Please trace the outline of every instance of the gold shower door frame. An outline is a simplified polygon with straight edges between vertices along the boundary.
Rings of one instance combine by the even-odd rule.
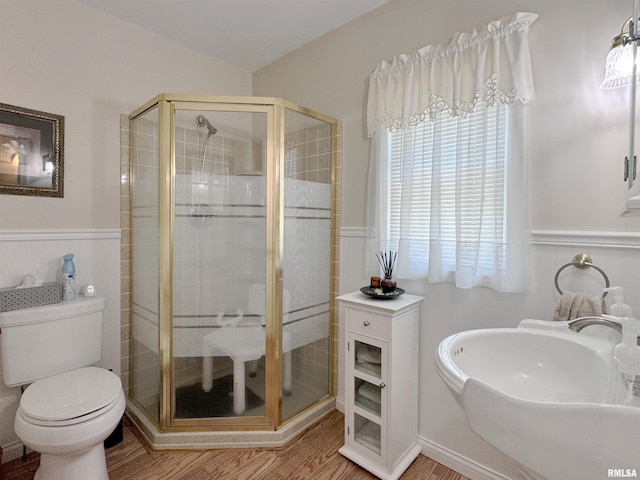
[[[159,351],[161,366],[160,404],[158,424],[159,431],[185,431],[276,430],[282,423],[282,393],[281,388],[282,336],[284,224],[284,180],[282,176],[284,165],[284,113],[286,108],[305,114],[330,124],[332,133],[331,185],[332,191],[331,210],[330,286],[329,377],[329,393],[319,401],[334,395],[333,341],[335,337],[333,316],[335,311],[334,299],[336,294],[335,275],[336,258],[335,181],[337,141],[337,121],[330,117],[304,108],[282,99],[270,97],[237,97],[179,94],[161,94],[130,114],[131,119],[157,106],[159,119],[158,128],[159,191],[158,204],[169,208],[159,208],[159,285],[158,297]],[[266,152],[266,270],[265,285],[266,289],[265,320],[266,327],[265,364],[265,416],[253,416],[175,419],[176,404],[174,383],[173,330],[173,258],[175,175],[175,133],[174,122],[176,110],[265,113],[267,121]],[[152,423],[157,422],[143,410]]]

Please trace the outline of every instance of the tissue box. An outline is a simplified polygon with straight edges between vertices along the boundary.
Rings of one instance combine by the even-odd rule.
[[[45,283],[39,286],[20,288],[13,287],[0,289],[0,312],[8,311],[32,307],[57,303],[62,302],[62,283],[52,282],[50,283]]]

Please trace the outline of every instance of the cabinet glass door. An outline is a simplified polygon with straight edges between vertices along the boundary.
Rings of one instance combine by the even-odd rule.
[[[381,425],[354,412],[354,441],[368,450],[372,451],[377,455],[381,455],[382,441]]]
[[[353,444],[377,456],[382,456],[385,450],[384,441],[386,427],[384,423],[386,404],[386,358],[387,350],[386,343],[367,337],[353,334],[350,339],[350,352],[349,359],[351,375],[349,398],[351,399],[349,422]]]
[[[381,379],[382,348],[360,340],[354,340],[354,367],[357,372],[372,376],[377,379]]]
[[[365,380],[355,377],[354,379],[354,405],[367,411],[370,413],[379,417],[381,414],[381,410],[382,394],[380,384],[373,384]]]

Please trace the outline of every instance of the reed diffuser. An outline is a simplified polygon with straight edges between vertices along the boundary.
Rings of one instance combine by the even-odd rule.
[[[388,251],[388,253],[382,251],[378,254],[375,254],[384,272],[384,277],[380,283],[383,293],[391,293],[395,291],[396,287],[396,282],[393,278],[393,269],[394,269],[397,256],[397,252]]]

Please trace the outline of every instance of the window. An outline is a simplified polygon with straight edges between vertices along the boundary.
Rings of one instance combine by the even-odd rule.
[[[412,53],[396,55],[391,61],[382,61],[370,75],[367,105],[367,129],[372,140],[368,187],[367,232],[367,252],[375,249],[398,249],[396,277],[424,279],[430,282],[454,282],[460,289],[483,285],[498,291],[522,292],[528,290],[528,166],[525,156],[524,108],[535,100],[527,31],[538,15],[516,11],[469,33],[456,34],[447,45],[428,45]]]
[[[510,110],[515,107],[497,103],[489,106],[477,105],[475,109],[463,116],[452,117],[447,111],[439,112],[433,121],[426,121],[409,129],[389,131],[388,135],[387,210],[384,214],[389,243],[399,250],[399,276],[410,278],[425,278],[435,282],[450,282],[464,288],[493,285],[496,279],[505,277],[508,267],[509,215],[508,202],[509,194]],[[516,196],[524,192],[512,192],[511,197]]]

